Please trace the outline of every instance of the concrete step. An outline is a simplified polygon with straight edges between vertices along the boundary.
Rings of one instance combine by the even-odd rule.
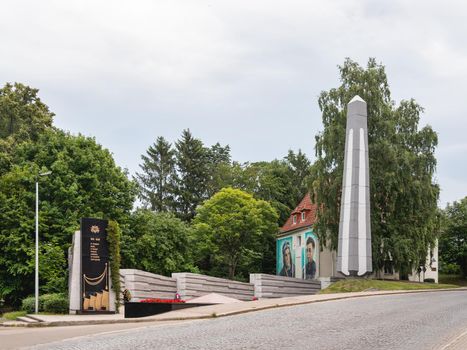
[[[39,322],[44,322],[42,318],[40,316],[33,314],[27,314],[26,317],[31,318],[29,319],[35,320]]]
[[[37,323],[44,322],[36,316],[28,315],[25,316],[17,317],[17,321],[28,323]]]

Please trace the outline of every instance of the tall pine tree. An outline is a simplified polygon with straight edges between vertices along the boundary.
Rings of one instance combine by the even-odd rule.
[[[207,159],[209,171],[208,170],[207,198],[209,198],[223,188],[227,187],[232,185],[232,168],[230,152],[230,146],[221,146],[218,142],[206,150],[207,152]]]
[[[311,163],[306,154],[299,149],[296,154],[293,150],[289,150],[288,154],[285,158],[291,174],[291,180],[293,188],[296,203],[298,204],[304,196],[308,190],[308,182],[310,182],[311,170]]]
[[[177,196],[178,216],[184,220],[189,221],[194,217],[196,208],[200,204],[207,198],[208,183],[209,177],[209,166],[207,149],[203,145],[202,141],[193,137],[189,129],[183,131],[180,141],[176,142],[177,155],[176,159],[178,175]]]
[[[139,185],[139,196],[142,202],[145,207],[157,212],[166,212],[174,210],[175,206],[175,192],[177,183],[175,151],[169,142],[162,137],[158,137],[155,143],[147,149],[146,155],[142,155],[143,164],[140,165],[142,172],[136,174],[136,179]]]

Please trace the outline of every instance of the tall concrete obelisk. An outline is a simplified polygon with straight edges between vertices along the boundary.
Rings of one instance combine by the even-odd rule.
[[[370,213],[369,173],[368,139],[367,116],[367,106],[365,101],[357,95],[349,103],[347,107],[347,116],[343,182],[340,217],[338,249],[337,270],[347,276],[362,276],[372,272],[372,259]]]

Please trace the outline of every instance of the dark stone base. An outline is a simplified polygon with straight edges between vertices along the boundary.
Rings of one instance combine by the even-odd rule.
[[[86,310],[82,311],[78,311],[75,313],[83,315],[98,314],[113,314],[117,313],[115,311],[99,310],[94,311],[90,310]]]
[[[128,302],[124,304],[124,318],[134,318],[150,316],[167,312],[172,311],[188,308],[200,306],[207,306],[212,304],[183,303],[150,303],[132,302]]]

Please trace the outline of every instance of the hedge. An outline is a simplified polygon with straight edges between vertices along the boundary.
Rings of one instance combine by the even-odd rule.
[[[67,296],[63,294],[58,293],[56,294],[44,294],[39,297],[39,312],[60,313],[68,313],[69,309],[69,304]],[[22,304],[22,309],[28,313],[35,313],[35,297],[31,296],[23,299]]]

